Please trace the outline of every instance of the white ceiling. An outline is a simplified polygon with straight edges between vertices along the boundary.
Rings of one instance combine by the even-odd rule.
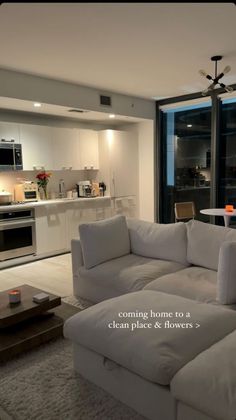
[[[170,97],[198,91],[210,84],[198,74],[198,70],[203,68],[213,75],[213,64],[210,60],[211,55],[224,55],[220,68],[230,64],[232,71],[222,80],[226,83],[236,83],[236,6],[232,3],[17,3],[3,3],[0,8],[0,67],[67,81],[111,91],[149,98]]]

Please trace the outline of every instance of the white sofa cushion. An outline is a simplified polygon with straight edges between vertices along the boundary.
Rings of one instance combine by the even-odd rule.
[[[153,223],[136,219],[128,219],[127,222],[129,230],[131,247],[131,252],[147,257],[152,258],[174,261],[188,266],[187,257],[187,239],[185,223],[163,224]]]
[[[184,366],[174,377],[171,384],[171,391],[174,397],[179,400],[192,407],[202,411],[215,419],[224,420],[230,420],[235,419],[236,413],[236,330],[200,354],[193,360]]]
[[[219,262],[217,278],[217,297],[218,301],[222,304],[227,304],[227,305],[236,303],[236,241],[228,242],[230,241],[225,241],[222,245],[220,250],[219,257]],[[228,234],[227,237],[228,238],[232,235]]]
[[[151,381],[164,385],[168,385],[178,370],[200,353],[236,328],[236,318],[234,312],[215,305],[207,305],[177,296],[145,290],[128,294],[99,303],[79,313],[67,320],[64,326],[64,335],[72,341],[106,357],[135,373]],[[164,319],[152,317],[146,319],[138,314],[150,313],[151,309],[154,313],[167,312],[190,312],[192,318],[186,318],[185,314],[181,319],[169,318],[169,322],[195,323],[201,324],[199,328],[154,328],[155,323]],[[152,323],[152,328],[136,328],[132,331],[128,328],[110,328],[109,325],[113,325],[113,321],[120,324],[130,324],[140,322]],[[126,312],[137,314],[133,317],[125,316]],[[119,316],[122,312],[124,317]]]
[[[194,265],[216,270],[218,269],[218,265],[219,255],[220,248],[224,241],[228,240],[231,241],[236,240],[236,232],[232,229],[220,226],[209,224],[194,220],[191,220],[186,224],[187,228],[187,236],[188,240],[187,251],[187,258],[188,262]]]
[[[125,216],[115,216],[109,219],[88,223],[84,223],[79,226],[79,231],[83,257],[85,267],[88,269],[104,262],[130,253],[130,239]]]
[[[175,262],[147,258],[133,254],[129,254],[122,257],[110,260],[90,269],[86,269],[84,266],[80,267],[78,271],[79,275],[79,294],[81,297],[85,297],[93,302],[98,302],[113,297],[134,291],[140,290],[148,283],[155,279],[168,273],[176,272],[185,266]]]
[[[163,292],[180,296],[190,299],[207,303],[216,303],[217,287],[217,271],[211,270],[201,267],[188,267],[177,272],[165,275],[148,283],[144,288],[146,290],[150,290]]]

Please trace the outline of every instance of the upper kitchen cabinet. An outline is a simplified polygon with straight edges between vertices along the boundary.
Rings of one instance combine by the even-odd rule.
[[[9,141],[14,140],[15,143],[19,143],[20,141],[19,128],[19,124],[15,123],[1,122],[0,125],[0,140],[4,140]]]
[[[77,170],[81,168],[80,159],[80,151],[79,134],[79,130],[75,128],[64,128],[52,127],[52,135],[53,157],[53,169],[57,170],[68,169]]]
[[[99,169],[98,143],[98,134],[96,131],[88,129],[79,129],[79,145],[80,165],[80,169]]]
[[[47,126],[36,125],[26,124],[20,124],[20,141],[22,145],[23,165],[23,170],[30,170],[44,168],[49,170],[53,169],[53,160],[52,139],[51,128]]]

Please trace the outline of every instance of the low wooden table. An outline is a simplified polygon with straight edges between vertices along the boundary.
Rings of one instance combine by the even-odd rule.
[[[79,308],[61,302],[61,298],[57,296],[44,291],[27,285],[22,285],[17,287],[21,292],[21,303],[17,304],[9,304],[8,293],[10,289],[0,293],[0,362],[8,360],[18,354],[48,341],[52,339],[63,335],[63,329],[64,321],[68,318],[79,312]],[[35,303],[32,299],[34,295],[43,292],[49,294],[49,300],[41,303]],[[53,312],[49,310],[55,308]]]

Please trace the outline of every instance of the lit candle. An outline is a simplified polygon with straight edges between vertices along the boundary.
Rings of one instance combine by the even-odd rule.
[[[9,303],[17,303],[21,302],[21,291],[19,289],[15,289],[8,292],[9,299]]]
[[[225,208],[226,212],[233,212],[234,210],[234,209],[233,205],[225,205]]]

